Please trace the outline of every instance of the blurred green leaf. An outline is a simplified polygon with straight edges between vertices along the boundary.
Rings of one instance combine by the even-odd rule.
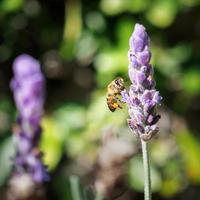
[[[171,25],[175,19],[177,12],[178,6],[176,1],[172,0],[166,0],[168,1],[162,0],[155,0],[151,5],[151,6],[147,12],[146,16],[149,21],[149,22],[158,27],[163,28],[167,27]]]
[[[195,68],[191,67],[190,68],[187,72],[186,70],[182,76],[182,83],[183,91],[187,93],[190,97],[190,95],[192,96],[200,94],[200,70],[198,70],[199,67]]]
[[[93,36],[91,32],[87,31],[84,31],[81,35],[78,41],[77,42],[75,49],[75,54],[77,58],[82,65],[85,63],[88,64],[88,62],[91,62],[91,59],[97,50],[97,49],[99,45],[99,41]],[[87,52],[86,50],[87,48]]]
[[[131,159],[130,163],[129,172],[129,180],[130,186],[139,191],[143,191],[144,187],[144,177],[143,166],[142,157],[140,156],[135,156]],[[151,164],[151,175],[152,191],[154,191],[154,192],[159,190],[161,186],[162,180],[161,182],[161,177],[158,171],[155,167],[155,166]]]
[[[100,6],[103,12],[108,15],[117,15],[123,12],[127,11],[135,13],[141,12],[148,8],[150,0],[142,0],[144,1],[138,0],[133,0],[135,1],[129,0],[101,0]]]
[[[86,23],[88,27],[92,30],[97,32],[101,32],[105,30],[106,26],[106,22],[104,17],[101,13],[96,11],[91,11],[93,12],[88,12],[86,16]]]
[[[178,1],[187,7],[190,7],[199,5],[200,3],[200,1],[198,0],[180,0]]]
[[[66,136],[66,132],[68,132],[70,128],[71,129],[80,129],[84,127],[85,125],[86,120],[85,117],[85,108],[82,106],[74,104],[65,104],[67,105],[63,105],[58,109],[54,112],[53,116],[59,129],[64,135],[65,138]]]
[[[54,186],[57,192],[59,191],[59,194],[58,199],[61,200],[93,200],[95,199],[95,195],[93,191],[88,187],[87,186],[83,186],[80,182],[80,178],[78,176],[74,175],[68,177],[64,175],[63,174],[64,172],[62,171],[62,176],[60,173],[56,178],[54,184],[56,185]]]
[[[0,168],[1,166],[0,175],[0,186],[2,186],[5,182],[11,172],[13,166],[12,159],[14,157],[15,153],[15,145],[13,145],[13,139],[14,138],[10,137],[1,142],[0,147]]]
[[[181,68],[181,64],[187,60],[191,55],[191,49],[189,45],[187,44],[180,44],[172,48],[156,46],[152,46],[152,51],[153,55],[152,59],[152,63],[154,63],[159,71],[160,71],[166,76],[169,78],[173,78],[179,76],[180,76]]]
[[[69,58],[67,59],[71,59],[74,57],[75,49],[75,45],[80,35],[82,27],[81,10],[81,4],[79,0],[70,0],[66,2],[65,9],[65,20],[63,37],[63,41],[61,45],[60,52],[64,59]]]
[[[24,2],[24,0],[2,0],[0,3],[0,11],[8,12],[12,12],[17,10],[21,8]]]
[[[91,147],[91,144],[89,144],[88,145],[87,140],[81,132],[79,132],[71,131],[71,132],[67,139],[66,144],[66,148],[68,155],[72,158],[77,158],[79,156],[84,154],[85,152],[86,154],[86,150]]]
[[[166,197],[169,198],[173,196],[179,192],[180,190],[180,182],[176,180],[172,179],[174,178],[168,178],[170,179],[163,180],[161,191],[161,194]]]
[[[122,50],[126,52],[128,52],[129,44],[129,39],[132,33],[134,25],[135,25],[134,19],[126,18],[122,18],[118,21],[116,30],[117,38],[117,44],[118,48],[114,47],[113,48],[114,50],[115,48],[117,52],[120,48],[121,52]],[[126,55],[126,58],[128,62],[128,57]]]
[[[1,99],[0,104],[0,135],[6,132],[10,132],[10,127],[11,127],[15,117],[15,113],[14,112],[12,104],[11,106],[11,101],[9,99],[5,98],[6,99]]]
[[[43,130],[41,144],[40,143],[41,148],[44,153],[44,163],[48,165],[49,170],[53,170],[55,168],[59,161],[61,157],[63,146],[63,141],[61,136],[59,130],[56,125],[52,118],[48,117],[44,117],[42,121],[42,124]]]
[[[176,139],[178,147],[179,147],[180,155],[182,159],[183,164],[182,166],[187,174],[189,180],[190,180],[195,183],[200,183],[200,158],[199,154],[200,150],[200,143],[198,139],[188,130],[182,130],[182,131],[176,134]]]
[[[127,0],[101,0],[100,5],[101,8],[104,13],[108,15],[116,15],[124,11],[125,9],[126,11],[126,8]]]
[[[165,166],[168,161],[170,161],[171,156],[172,158],[172,154],[171,150],[172,146],[170,143],[171,140],[163,140],[159,139],[161,140],[155,140],[151,145],[151,156],[153,160],[156,165],[161,167]]]
[[[133,0],[135,1],[130,0],[128,1],[127,2],[127,10],[132,11],[130,12],[138,13],[144,11],[148,8],[151,1],[149,0],[141,0],[143,1],[139,0]]]
[[[111,50],[110,52],[108,51],[100,54],[96,57],[95,64],[98,72],[97,76],[97,80],[100,86],[102,86],[106,87],[106,86],[109,82],[115,78],[116,78],[117,74],[123,74],[128,71],[128,65],[127,52],[126,50],[120,51],[122,50],[115,51],[117,50],[113,51]]]
[[[177,159],[170,159],[165,165],[163,171],[163,179],[162,186],[160,191],[163,196],[168,197],[168,198],[173,196],[179,192],[185,187],[184,178],[183,174],[181,172],[181,164],[179,160]]]
[[[82,200],[81,195],[82,197],[80,189],[80,185],[78,177],[75,176],[71,176],[69,179],[71,192],[72,194],[72,200]]]
[[[88,188],[87,187],[83,187],[80,182],[80,179],[76,176],[74,175],[69,177],[70,188],[72,199],[70,200],[94,200],[95,198],[93,192]]]

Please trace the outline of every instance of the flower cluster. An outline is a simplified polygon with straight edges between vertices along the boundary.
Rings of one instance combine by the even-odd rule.
[[[132,131],[139,137],[145,141],[149,140],[154,135],[158,132],[158,128],[156,124],[161,116],[156,114],[156,106],[160,104],[162,98],[159,93],[155,88],[155,82],[153,79],[153,69],[150,63],[151,55],[149,48],[149,43],[150,41],[143,25],[137,24],[136,23],[134,31],[131,36],[129,41],[130,49],[128,53],[129,62],[129,66],[128,68],[131,85],[128,93],[126,90],[122,91],[122,101],[128,104],[128,108],[130,117],[128,120],[128,124]]]
[[[43,76],[41,72],[40,65],[38,61],[30,56],[25,54],[17,57],[15,60],[13,65],[14,77],[11,82],[11,88],[14,94],[14,98],[19,113],[16,128],[14,129],[16,144],[17,151],[15,159],[16,174],[29,174],[35,182],[42,182],[48,179],[48,174],[46,168],[42,163],[42,154],[38,147],[41,135],[41,131],[40,122],[43,111],[43,106],[45,98],[45,81]]]

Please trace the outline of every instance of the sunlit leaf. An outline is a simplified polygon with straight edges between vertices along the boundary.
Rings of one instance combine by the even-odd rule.
[[[114,15],[118,14],[122,12],[126,9],[126,6],[127,0],[101,0],[100,5],[101,8],[104,13],[108,15]]]
[[[177,134],[176,135],[176,140],[180,151],[180,155],[181,155],[183,161],[183,165],[182,166],[187,174],[189,180],[190,180],[193,182],[200,183],[200,158],[199,154],[200,150],[200,143],[198,139],[191,133],[187,130],[184,130]]]
[[[148,8],[149,2],[149,0],[142,0],[144,1],[137,0],[131,1],[133,0],[101,0],[100,6],[103,12],[108,15],[116,15],[121,13],[127,11],[135,13],[141,12]]]
[[[75,0],[73,1],[67,1],[65,7],[65,21],[63,37],[63,43],[62,43],[60,51],[62,56],[66,59],[66,58],[71,59],[74,57],[75,45],[79,36],[80,36],[81,31],[82,27],[81,10],[81,5],[79,0]]]
[[[152,5],[148,11],[146,15],[147,19],[154,25],[158,27],[163,28],[170,26],[175,19],[178,7],[176,1],[172,0],[164,1],[166,0],[158,0],[154,2],[153,1]]]
[[[128,1],[127,2],[127,10],[131,11],[135,13],[141,12],[145,10],[149,7],[149,3],[152,1],[146,0],[141,0],[143,1],[139,0],[133,0],[135,1],[130,0]]]
[[[178,182],[178,181],[171,178],[168,179],[163,181],[161,190],[161,194],[164,196],[169,198],[170,197],[174,196],[176,193],[180,191],[180,182]]]
[[[0,11],[11,12],[15,11],[21,8],[23,4],[24,0],[2,0],[0,3]]]
[[[56,125],[52,118],[46,117],[44,117],[42,121],[43,133],[42,132],[41,148],[44,153],[44,163],[47,164],[49,169],[51,170],[55,168],[59,161],[61,157],[63,147],[63,143],[62,138],[60,134],[59,130]]]

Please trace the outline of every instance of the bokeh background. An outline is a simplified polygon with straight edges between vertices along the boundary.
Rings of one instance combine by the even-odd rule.
[[[163,96],[163,105],[158,109],[162,117],[160,121],[160,131],[158,137],[152,140],[150,146],[152,178],[153,199],[166,199],[173,200],[200,199],[200,64],[200,0],[52,0],[0,0],[0,181],[1,193],[7,190],[7,185],[13,169],[11,158],[14,154],[12,135],[12,128],[15,123],[17,112],[9,84],[12,75],[12,64],[15,57],[22,53],[27,53],[40,60],[47,83],[47,95],[45,107],[45,112],[42,123],[43,129],[43,137],[41,143],[41,147],[45,155],[44,162],[48,164],[51,175],[51,181],[45,185],[47,199],[70,200],[95,199],[95,190],[104,194],[108,200],[116,199],[127,200],[132,199],[139,200],[143,198],[143,173],[140,144],[138,140],[133,136],[126,123],[128,117],[126,106],[112,114],[108,109],[106,103],[106,87],[111,80],[118,76],[124,77],[128,87],[129,83],[127,72],[128,61],[127,56],[129,38],[133,30],[135,23],[142,23],[146,28],[151,39],[152,63],[155,68],[155,78],[157,82],[157,88]]]

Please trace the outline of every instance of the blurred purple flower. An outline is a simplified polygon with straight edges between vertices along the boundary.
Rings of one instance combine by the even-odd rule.
[[[48,174],[46,168],[42,163],[42,154],[38,148],[38,144],[40,140],[41,132],[40,122],[43,112],[43,108],[45,97],[45,81],[40,68],[40,63],[35,59],[28,55],[24,54],[16,58],[13,65],[14,77],[11,82],[11,88],[14,94],[14,98],[19,114],[18,121],[17,119],[18,126],[15,130],[17,154],[15,159],[16,169],[17,174],[29,173],[35,182],[42,182],[48,179]]]
[[[22,120],[38,121],[38,123],[43,112],[43,108],[45,92],[44,88],[45,86],[45,81],[40,69],[40,65],[38,61],[30,56],[25,54],[17,57],[14,62],[13,66],[14,76],[13,80],[11,82],[11,87],[14,93],[14,98]]]
[[[156,124],[161,117],[156,112],[156,108],[161,102],[162,98],[159,93],[155,88],[155,83],[153,79],[153,69],[149,62],[151,58],[151,53],[149,50],[149,46],[150,40],[147,34],[144,26],[136,23],[135,28],[129,41],[130,49],[128,53],[129,63],[128,72],[129,70],[129,76],[131,81],[131,85],[128,92],[126,90],[122,91],[122,101],[128,104],[130,119],[128,119],[128,124],[132,131],[139,137],[145,141],[149,140],[154,135],[158,132],[158,128]]]

